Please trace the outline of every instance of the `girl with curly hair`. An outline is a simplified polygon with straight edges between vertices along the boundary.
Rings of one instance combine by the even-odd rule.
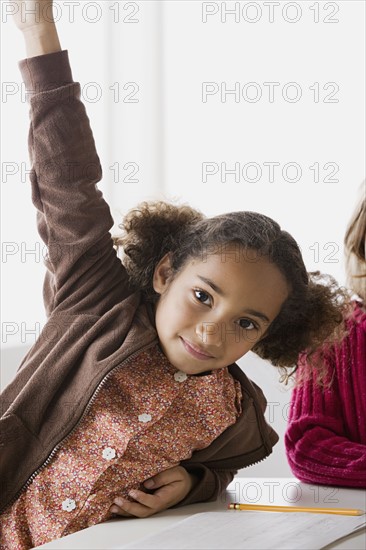
[[[110,210],[96,184],[103,176],[85,108],[80,99],[80,85],[73,80],[67,51],[61,49],[52,13],[52,0],[16,0],[14,18],[26,41],[27,57],[18,64],[28,92],[30,110],[29,150],[32,162],[32,201],[36,208],[38,230],[48,249],[43,296],[48,318],[40,336],[24,358],[15,377],[2,393],[1,440],[1,547],[27,549],[118,516],[147,517],[169,507],[214,500],[222,495],[238,470],[266,458],[279,438],[265,419],[266,400],[260,388],[248,379],[235,362],[251,349],[286,372],[294,366],[299,352],[306,349],[310,355],[326,338],[333,338],[347,306],[335,284],[324,284],[320,273],[307,274],[297,242],[273,220],[255,212],[234,212],[209,218],[187,206],[175,206],[164,202],[144,203],[126,215],[121,236],[112,239],[109,231],[113,225]],[[122,262],[116,250],[123,245]],[[27,18],[20,17],[26,6]]]

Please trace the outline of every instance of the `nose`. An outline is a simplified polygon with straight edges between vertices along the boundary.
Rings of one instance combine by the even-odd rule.
[[[201,322],[196,325],[196,334],[199,340],[203,345],[219,347],[222,343],[222,337],[219,323],[211,322]]]

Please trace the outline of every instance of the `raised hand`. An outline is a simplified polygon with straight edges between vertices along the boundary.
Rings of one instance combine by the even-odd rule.
[[[177,466],[166,470],[145,481],[144,485],[147,489],[151,489],[155,490],[153,494],[138,490],[128,493],[136,502],[129,501],[120,497],[116,497],[110,511],[119,515],[128,517],[133,516],[143,518],[150,516],[168,508],[176,504],[185,498],[197,482],[197,478],[187,472],[182,466]]]
[[[62,50],[60,45],[53,14],[53,0],[11,0],[9,13],[11,12],[16,25],[22,32],[25,40],[27,57],[31,57],[56,52]]]
[[[22,32],[38,26],[50,24],[54,24],[53,11],[53,0],[11,0],[10,2],[9,13],[12,13],[16,25]]]

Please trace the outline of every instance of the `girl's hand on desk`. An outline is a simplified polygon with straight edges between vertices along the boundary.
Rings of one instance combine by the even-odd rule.
[[[129,517],[133,516],[143,518],[153,515],[174,505],[181,501],[191,490],[197,482],[197,478],[189,473],[181,466],[177,466],[166,470],[158,474],[143,483],[147,490],[154,490],[153,495],[139,490],[129,492],[129,496],[133,498],[135,502],[128,501],[119,497],[116,497],[110,511],[119,515]],[[153,482],[152,486],[149,482]]]

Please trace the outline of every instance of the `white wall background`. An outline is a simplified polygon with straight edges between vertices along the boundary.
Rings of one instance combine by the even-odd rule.
[[[344,285],[342,245],[345,228],[354,206],[357,190],[365,174],[365,32],[364,28],[365,6],[363,1],[313,2],[208,2],[179,0],[124,2],[78,0],[74,2],[55,1],[61,46],[69,51],[75,80],[80,82],[104,171],[104,179],[99,185],[109,203],[117,226],[123,213],[143,199],[162,198],[186,202],[210,215],[233,210],[255,210],[273,217],[298,240],[308,271],[318,269],[332,274]],[[16,62],[26,56],[22,38],[9,17],[9,2],[1,2],[2,157],[1,212],[2,261],[1,268],[2,388],[11,379],[19,360],[34,342],[45,321],[42,298],[44,248],[35,229],[35,213],[26,172],[29,167],[27,147],[28,111]],[[263,388],[270,403],[267,418],[282,436],[285,428],[289,392],[279,386],[276,373],[270,365],[250,353],[238,363]],[[290,475],[279,443],[274,454],[262,464],[248,470],[248,475]],[[213,172],[203,178],[203,165]],[[205,87],[213,92],[203,97]],[[237,168],[236,174],[223,172]]]

